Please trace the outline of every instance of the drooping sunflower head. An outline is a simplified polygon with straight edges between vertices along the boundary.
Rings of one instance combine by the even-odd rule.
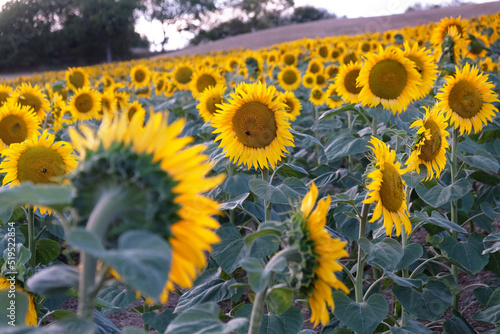
[[[354,63],[350,63],[347,65],[344,64],[340,66],[338,73],[335,79],[334,85],[337,92],[339,96],[341,96],[343,100],[349,103],[359,103],[360,99],[359,95],[363,86],[358,86],[357,79],[363,64],[356,62]]]
[[[279,85],[285,90],[294,90],[298,88],[301,82],[301,75],[299,70],[294,66],[285,66],[281,68],[279,73],[277,77]]]
[[[82,68],[78,67],[80,68],[68,68],[68,69],[65,73],[66,83],[67,87],[74,91],[81,89],[87,86],[90,86],[89,76],[86,70]]]
[[[72,182],[75,188],[75,192],[73,200],[78,222],[84,224],[101,194],[116,190],[130,201],[123,212],[110,228],[108,235],[113,236],[127,229],[147,229],[164,236],[172,248],[172,260],[168,280],[160,300],[165,303],[169,293],[176,285],[183,289],[190,288],[197,273],[205,266],[206,260],[205,252],[210,251],[213,244],[220,240],[214,231],[219,225],[212,215],[218,214],[217,203],[203,194],[219,185],[225,179],[223,174],[213,177],[206,177],[212,167],[205,155],[200,153],[206,148],[201,145],[187,146],[194,138],[179,136],[184,126],[184,121],[180,120],[168,125],[164,116],[160,113],[151,113],[146,124],[136,115],[129,121],[127,115],[123,114],[109,122],[103,123],[96,134],[92,128],[84,126],[80,128],[84,136],[72,127],[69,132],[73,143],[80,153],[80,163],[78,169],[72,175]]]
[[[429,93],[432,88],[437,77],[437,67],[430,52],[431,51],[424,48],[418,49],[418,44],[416,43],[410,48],[409,42],[405,42],[404,45],[405,49],[403,54],[407,58],[411,60],[414,64],[415,68],[420,75],[420,79],[418,84],[417,89],[419,93],[414,99],[420,99],[424,97]]]
[[[372,181],[366,188],[370,191],[363,203],[368,204],[375,202],[376,204],[371,221],[369,222],[374,222],[383,215],[383,222],[388,236],[392,235],[393,228],[395,225],[397,237],[401,232],[403,226],[405,233],[409,235],[412,229],[407,210],[407,206],[405,188],[406,182],[400,177],[405,172],[401,167],[400,162],[394,163],[396,156],[396,152],[388,148],[385,143],[373,136],[369,142],[374,146],[369,146],[374,155],[374,159],[373,164],[374,170],[367,175]]]
[[[206,89],[210,87],[214,87],[218,84],[225,85],[225,81],[223,77],[215,70],[207,67],[204,67],[199,70],[193,73],[192,79],[190,83],[190,89],[194,98],[196,98]]]
[[[388,47],[383,50],[381,46],[378,53],[370,53],[365,56],[364,64],[359,73],[357,80],[358,85],[363,87],[359,94],[362,105],[375,106],[381,104],[386,109],[391,110],[393,114],[398,114],[407,107],[409,103],[419,95],[418,88],[420,80],[420,75],[415,68],[414,62],[405,57],[400,49],[393,47]]]
[[[281,94],[280,98],[281,97],[284,103],[287,106],[286,111],[286,115],[291,119],[289,120],[293,122],[300,114],[301,109],[302,111],[302,105],[300,101],[295,95],[294,93],[290,91],[286,91],[285,93]]]
[[[294,146],[286,111],[286,106],[278,96],[276,88],[259,82],[254,84],[243,83],[236,87],[235,92],[230,95],[232,99],[221,104],[212,121],[212,125],[215,129],[214,132],[219,134],[215,140],[220,142],[219,146],[225,148],[226,154],[236,165],[245,164],[249,169],[253,167],[258,168],[275,168],[277,162],[287,153],[286,146]]]
[[[438,101],[438,108],[444,113],[446,113],[446,120],[450,120],[450,125],[460,129],[461,136],[465,131],[469,135],[474,127],[474,133],[478,133],[489,120],[491,122],[497,111],[493,103],[499,101],[498,96],[494,91],[494,84],[487,81],[489,76],[479,72],[478,68],[467,63],[462,69],[456,68],[456,72],[454,77],[449,77],[444,85],[435,96]]]
[[[0,300],[5,301],[3,306],[8,307],[7,301],[14,300],[15,320],[12,320],[15,326],[37,326],[37,314],[32,294],[29,293],[22,288],[17,283],[14,275],[7,275],[7,277],[0,277]],[[14,293],[14,297],[10,295]]]
[[[20,87],[19,85],[13,93],[12,92],[12,97],[15,102],[20,104],[24,106],[30,107],[33,114],[34,114],[42,121],[45,119],[46,115],[50,108],[50,104],[46,96],[42,91],[37,85],[33,86],[29,83],[22,83]]]
[[[23,106],[11,100],[9,100],[0,107],[0,150],[7,148],[12,144],[16,143],[20,143],[32,137],[36,133],[40,126],[39,120],[32,112],[28,106]]]
[[[326,228],[326,216],[331,202],[330,195],[317,202],[318,190],[313,182],[309,191],[302,201],[300,211],[293,214],[289,221],[289,226],[286,241],[289,246],[298,248],[301,254],[301,262],[289,263],[291,278],[290,285],[298,290],[300,297],[308,300],[311,310],[311,316],[310,321],[316,326],[320,323],[324,325],[328,324],[330,317],[329,308],[333,313],[334,305],[331,289],[340,289],[349,294],[349,289],[336,277],[335,272],[342,272],[342,267],[338,260],[349,255],[345,249],[347,242],[332,237]]]
[[[9,86],[4,84],[0,84],[0,108],[9,97],[13,90],[13,88]]]
[[[71,98],[68,104],[71,112],[74,118],[78,120],[89,120],[97,117],[97,113],[101,106],[101,98],[99,92],[96,91],[88,87],[83,87],[85,88],[78,89],[75,93]]]
[[[206,122],[210,121],[214,116],[217,110],[220,109],[216,106],[223,102],[223,96],[227,88],[223,85],[219,84],[215,86],[211,86],[203,91],[198,97],[199,102],[200,103],[196,106],[198,110],[200,115],[203,119]]]
[[[426,111],[424,118],[414,121],[410,127],[418,127],[414,148],[406,163],[408,171],[416,170],[420,174],[419,164],[424,164],[427,168],[427,175],[426,180],[434,178],[434,172],[439,179],[441,171],[445,168],[446,162],[446,151],[449,146],[446,137],[450,136],[446,129],[448,125],[445,120],[443,114],[440,113],[438,108],[435,106],[430,109],[423,107]]]
[[[145,65],[139,64],[138,64],[131,69],[130,76],[131,81],[134,86],[138,88],[148,86],[150,83],[151,79],[151,75],[150,71]]]

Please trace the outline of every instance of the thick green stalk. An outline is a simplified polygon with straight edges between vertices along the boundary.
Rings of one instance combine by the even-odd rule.
[[[377,122],[375,118],[372,118],[372,122],[371,126],[372,132],[372,136],[376,136],[377,134]]]
[[[352,122],[352,118],[353,110],[348,110],[347,113],[347,121],[348,129],[351,130],[352,130],[353,127]],[[349,169],[352,168],[353,162],[352,155],[348,155],[348,167]]]
[[[255,299],[253,304],[251,316],[250,321],[248,334],[258,334],[262,318],[264,302],[265,302],[266,294],[267,289],[262,292],[255,295]]]
[[[29,260],[29,264],[32,268],[34,273],[34,271],[37,264],[36,261],[36,241],[35,228],[34,209],[33,205],[29,205],[27,211],[26,215],[28,228],[28,248],[30,252],[31,256]]]
[[[454,184],[457,180],[457,159],[458,135],[458,129],[454,126],[452,133],[451,158],[451,163],[450,161],[451,169],[451,184]],[[458,224],[457,200],[451,202],[451,221]],[[458,284],[458,267],[455,265],[451,265],[451,273]],[[453,297],[453,302],[452,306],[456,309],[458,309],[459,295],[455,293]],[[451,235],[454,239],[458,239],[458,231],[451,231]]]
[[[267,221],[271,219],[271,203],[266,200],[264,200],[264,207],[265,217],[265,221]],[[269,183],[269,169],[265,168],[262,168],[261,173],[262,171],[262,178],[264,181]]]
[[[361,303],[363,300],[363,278],[364,274],[363,270],[364,266],[364,252],[360,246],[358,241],[358,247],[357,268],[356,277],[355,294],[356,302]],[[368,215],[370,204],[364,203],[362,209],[360,220],[359,232],[359,236],[358,240],[365,236]]]
[[[231,162],[229,162],[228,171],[228,177],[230,177],[234,175],[234,164]],[[229,213],[229,217],[230,223],[234,224],[235,218],[235,212],[233,208]]]

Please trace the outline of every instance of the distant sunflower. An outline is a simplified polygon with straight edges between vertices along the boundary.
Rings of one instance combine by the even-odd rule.
[[[225,80],[215,69],[205,67],[193,73],[192,79],[190,83],[190,89],[194,98],[197,98],[199,94],[203,92],[206,89],[210,87],[214,87],[218,84],[225,85]]]
[[[141,116],[137,116],[144,120],[145,118],[146,111],[142,105],[139,101],[136,100],[129,104],[128,103],[127,109],[123,111],[127,116],[130,121],[137,114]]]
[[[290,119],[292,122],[299,116],[302,109],[302,105],[300,101],[295,95],[292,91],[287,91],[281,95],[281,97],[284,103],[287,107],[286,110],[286,114]]]
[[[363,87],[359,94],[360,99],[362,104],[372,107],[381,104],[386,109],[391,110],[393,114],[398,114],[407,107],[409,103],[419,95],[418,87],[420,80],[420,75],[414,67],[414,62],[404,57],[403,52],[395,47],[388,47],[383,50],[381,46],[378,53],[370,53],[365,56],[365,60],[363,66],[360,71],[357,80],[358,85]]]
[[[407,58],[414,62],[414,66],[420,75],[420,79],[417,88],[419,95],[415,95],[415,99],[420,99],[426,96],[431,90],[437,77],[437,66],[434,61],[430,50],[426,50],[425,47],[420,49],[419,50],[417,42],[411,48],[408,42],[404,42],[404,47],[405,49],[403,55]]]
[[[455,27],[459,35],[463,38],[468,31],[468,24],[467,20],[462,20],[460,15],[457,19],[452,17],[448,18],[444,18],[433,28],[432,33],[430,40],[431,44],[436,45],[441,45],[444,41],[446,37],[449,33],[451,27]]]
[[[297,65],[298,60],[296,52],[286,52],[281,55],[281,62],[286,65],[291,66],[297,66]]]
[[[221,240],[214,231],[219,225],[212,215],[218,214],[218,203],[203,194],[222,183],[225,176],[222,174],[212,177],[205,176],[211,171],[212,166],[205,155],[200,153],[206,148],[201,145],[186,146],[194,139],[190,137],[180,137],[184,124],[184,120],[180,120],[168,125],[164,116],[160,113],[152,113],[144,126],[141,118],[133,117],[130,122],[127,115],[123,114],[111,121],[102,125],[97,133],[85,126],[81,127],[84,137],[76,129],[71,128],[69,133],[73,143],[80,153],[80,166],[72,175],[72,182],[75,187],[74,203],[80,219],[86,220],[94,205],[95,199],[101,190],[96,185],[105,184],[109,187],[118,187],[137,196],[134,203],[130,209],[136,219],[123,215],[120,229],[126,224],[132,229],[138,228],[151,230],[165,237],[172,247],[172,259],[168,279],[161,296],[149,296],[166,303],[169,292],[176,286],[182,289],[192,288],[194,277],[205,267],[207,258],[205,252],[210,252],[213,245]]]
[[[33,295],[26,291],[22,288],[15,282],[15,296],[12,300],[18,301],[16,304],[16,325],[23,325],[18,321],[23,321],[24,325],[29,326],[37,326],[37,314],[35,306],[33,299]],[[7,294],[10,290],[11,285],[6,277],[0,277],[0,292],[1,300],[6,301],[11,298]],[[25,305],[21,300],[26,298],[27,309],[17,309],[21,305]],[[22,313],[26,315],[24,319],[19,319]],[[7,308],[6,304],[2,305]]]
[[[327,100],[326,98],[326,103],[329,107],[333,109],[339,108],[343,105],[343,101],[342,99],[338,97],[338,94],[336,88],[334,84],[330,84],[327,89],[326,92]]]
[[[315,86],[324,87],[328,84],[327,82],[327,78],[324,73],[316,73],[315,76]]]
[[[189,83],[191,82],[193,74],[193,67],[190,65],[185,64],[181,64],[174,68],[174,69],[172,73],[172,77],[175,82],[176,86],[179,90],[187,90],[189,87]]]
[[[498,111],[492,103],[498,101],[498,95],[492,90],[496,87],[491,82],[487,82],[489,76],[478,72],[479,69],[467,63],[462,69],[456,68],[456,73],[454,77],[449,77],[444,85],[435,96],[438,101],[438,107],[441,111],[446,114],[445,118],[450,120],[450,125],[460,129],[460,134],[466,133],[470,134],[474,126],[474,133],[478,133],[486,125],[488,120],[491,122],[497,111]]]
[[[405,173],[401,168],[400,162],[393,163],[396,157],[396,151],[388,149],[385,143],[374,137],[368,142],[374,146],[370,146],[375,156],[374,170],[367,175],[372,181],[367,187],[370,191],[363,203],[369,204],[375,202],[377,202],[370,222],[376,221],[383,213],[383,219],[386,230],[386,234],[390,236],[395,225],[397,237],[401,234],[401,228],[403,227],[406,234],[410,234],[412,228],[407,209],[406,193],[404,188],[406,184],[401,175]]]
[[[151,80],[151,75],[150,71],[145,65],[139,64],[132,68],[130,73],[131,83],[132,83],[134,87],[139,88],[144,87],[149,85]]]
[[[314,87],[315,83],[315,76],[313,73],[307,72],[306,72],[302,78],[302,82],[303,86],[307,88],[311,88]]]
[[[288,90],[292,91],[298,88],[301,82],[301,75],[299,70],[294,66],[286,66],[281,68],[277,78],[279,84],[284,90]]]
[[[449,146],[448,142],[446,138],[450,135],[446,130],[447,124],[442,114],[440,113],[438,108],[435,106],[429,110],[425,107],[426,112],[424,118],[414,121],[409,128],[418,127],[417,135],[417,139],[414,146],[414,149],[406,162],[407,170],[410,171],[416,170],[420,174],[419,164],[424,164],[427,168],[427,175],[426,180],[434,178],[434,172],[439,179],[441,171],[445,168],[446,162],[446,151]]]
[[[97,117],[97,113],[101,106],[101,98],[99,92],[95,91],[88,87],[86,87],[77,90],[68,103],[71,112],[75,120],[89,120],[93,118]]]
[[[253,167],[258,168],[275,168],[277,162],[287,153],[286,146],[294,146],[293,140],[286,114],[286,106],[281,100],[276,98],[278,94],[274,86],[267,86],[261,83],[251,84],[243,83],[235,88],[235,93],[230,95],[232,99],[222,104],[212,120],[212,126],[215,127],[214,133],[219,133],[215,141],[221,140],[219,147],[224,147],[227,155],[237,165],[244,164],[249,168]]]
[[[10,95],[13,90],[13,88],[4,84],[0,84],[0,107],[1,107]]]
[[[323,105],[326,101],[327,96],[320,86],[316,86],[314,87],[313,87],[310,93],[309,101],[313,103],[314,105],[318,106]]]
[[[335,78],[337,75],[339,71],[339,67],[337,65],[333,64],[328,66],[325,69],[325,73],[329,79]]]
[[[291,285],[298,288],[300,297],[308,300],[311,312],[310,322],[316,327],[319,323],[326,326],[330,321],[329,310],[333,313],[334,309],[334,303],[331,288],[340,289],[348,295],[349,289],[336,277],[335,272],[342,272],[342,267],[338,260],[349,255],[345,249],[347,242],[332,237],[326,228],[326,216],[331,202],[330,195],[316,203],[319,191],[313,182],[309,191],[302,201],[300,209],[290,221],[290,226],[287,238],[289,245],[297,247],[302,255],[302,263],[289,263],[292,278]]]
[[[207,88],[198,96],[199,104],[196,106],[198,110],[200,115],[203,119],[206,122],[210,121],[214,116],[218,109],[217,105],[222,103],[223,99],[222,98],[226,90],[225,86],[220,84],[215,86]]]
[[[106,91],[101,94],[101,106],[100,111],[99,109],[97,113],[100,115],[100,118],[105,115],[114,115],[117,111],[117,103],[115,95],[112,91]]]
[[[314,73],[312,74],[323,73],[324,71],[324,66],[321,60],[316,58],[313,58],[309,63],[308,65],[307,72]]]
[[[36,133],[40,126],[39,119],[31,112],[31,108],[27,106],[22,106],[12,100],[9,100],[0,107],[0,150],[7,148],[12,144],[16,143],[20,143],[32,137]]]
[[[25,106],[31,107],[32,112],[42,121],[46,118],[46,114],[50,109],[50,104],[46,96],[42,91],[37,85],[33,86],[30,84],[22,83],[20,87],[19,85],[13,93],[12,92],[12,97],[15,102]]]
[[[155,94],[158,96],[162,95],[163,92],[165,87],[166,87],[167,81],[166,77],[164,75],[160,75],[154,80],[155,86]]]
[[[360,103],[360,94],[362,87],[357,85],[357,81],[362,65],[361,63],[357,62],[355,63],[350,63],[347,65],[344,64],[339,67],[339,71],[335,79],[334,85],[338,95],[342,97],[342,99],[348,103]]]
[[[68,68],[68,69],[65,73],[65,75],[67,87],[74,91],[90,85],[89,76],[87,72],[87,71],[80,67],[76,68]]]

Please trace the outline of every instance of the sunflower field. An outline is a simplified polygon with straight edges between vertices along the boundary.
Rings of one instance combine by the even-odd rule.
[[[499,99],[500,13],[468,19],[450,17],[431,24],[381,33],[298,40],[259,50],[232,50],[200,55],[137,60],[38,74],[0,84],[0,267],[0,333],[167,333],[359,334],[382,333],[498,333],[500,321],[500,138]],[[107,316],[130,308],[141,315],[143,328],[118,328]],[[68,298],[78,300],[77,311],[62,306]]]

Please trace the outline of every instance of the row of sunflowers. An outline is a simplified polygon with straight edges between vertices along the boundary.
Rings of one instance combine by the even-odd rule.
[[[23,77],[0,84],[0,251],[0,325],[3,333],[57,333],[76,329],[78,333],[143,333],[140,329],[120,329],[107,318],[130,306],[141,315],[145,333],[151,329],[165,333],[465,333],[494,332],[499,323],[500,233],[497,229],[500,217],[500,124],[498,117],[500,85],[500,13],[470,19],[446,18],[436,23],[380,33],[299,40],[259,50],[232,50],[194,56],[133,60]],[[69,297],[79,299],[77,312],[61,306]],[[482,280],[468,284],[478,274]]]

